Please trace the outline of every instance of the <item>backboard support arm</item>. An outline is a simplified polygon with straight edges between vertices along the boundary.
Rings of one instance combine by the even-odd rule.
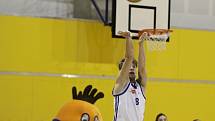
[[[106,25],[110,25],[108,17],[109,13],[108,10],[109,12],[109,0],[106,0],[105,5],[105,15],[103,16],[100,9],[95,0],[90,0],[95,8],[97,13],[98,14],[100,19],[101,19],[105,26]]]

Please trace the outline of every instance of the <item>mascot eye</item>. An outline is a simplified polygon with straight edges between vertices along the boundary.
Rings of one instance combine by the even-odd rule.
[[[81,119],[81,121],[90,121],[90,118],[88,114],[87,113],[83,113],[85,114],[82,114]]]
[[[95,116],[94,119],[94,121],[99,121],[99,120],[98,116]]]

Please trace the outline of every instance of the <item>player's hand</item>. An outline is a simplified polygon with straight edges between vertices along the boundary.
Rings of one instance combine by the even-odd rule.
[[[118,34],[123,37],[127,38],[131,38],[131,34],[132,33],[128,32],[119,31]]]
[[[149,36],[147,32],[146,32],[142,33],[142,34],[139,38],[139,43],[141,43],[146,40],[147,40],[147,39]]]

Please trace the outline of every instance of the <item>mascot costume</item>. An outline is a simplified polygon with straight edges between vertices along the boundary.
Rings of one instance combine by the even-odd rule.
[[[100,92],[96,94],[97,90],[96,88],[92,89],[92,85],[88,85],[84,90],[83,93],[81,90],[78,94],[76,88],[77,87],[74,87],[72,88],[73,100],[71,100],[62,106],[61,108],[55,117],[52,121],[103,121],[101,114],[99,110],[94,104],[97,100],[104,97],[104,93]]]

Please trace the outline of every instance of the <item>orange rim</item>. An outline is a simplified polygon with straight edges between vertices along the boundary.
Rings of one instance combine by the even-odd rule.
[[[140,35],[141,37],[142,33],[146,32],[151,35],[159,35],[166,34],[170,32],[173,32],[173,30],[167,29],[144,29],[138,32],[139,37]]]

